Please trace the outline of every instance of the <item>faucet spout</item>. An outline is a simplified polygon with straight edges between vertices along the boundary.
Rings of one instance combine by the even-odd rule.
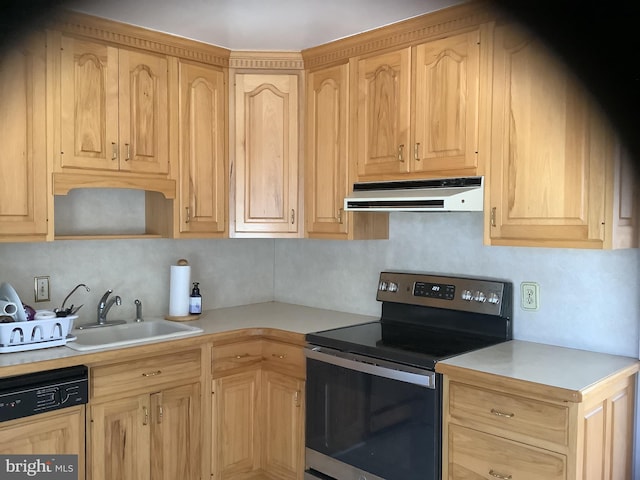
[[[105,293],[98,304],[97,309],[97,323],[101,325],[105,324],[107,315],[109,311],[114,304],[121,305],[121,297],[117,295],[108,299],[113,290],[109,289]]]

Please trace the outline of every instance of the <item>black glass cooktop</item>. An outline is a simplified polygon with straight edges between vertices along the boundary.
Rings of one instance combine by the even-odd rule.
[[[374,321],[367,323],[307,334],[306,339],[309,343],[348,352],[369,356],[375,358],[431,369],[435,368],[437,361],[456,355],[495,344],[504,341],[494,337],[480,336],[476,334],[470,335],[463,332],[453,332],[449,330],[402,323]]]

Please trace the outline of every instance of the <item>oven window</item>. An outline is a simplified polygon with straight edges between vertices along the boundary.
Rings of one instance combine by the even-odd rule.
[[[307,358],[306,421],[306,447],[387,480],[423,480],[440,478],[440,407],[441,397],[439,381],[436,390],[381,377]]]

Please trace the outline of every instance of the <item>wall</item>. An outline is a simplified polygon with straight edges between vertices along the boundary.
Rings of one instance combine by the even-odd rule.
[[[275,243],[275,300],[379,316],[380,306],[375,297],[379,272],[386,269],[410,270],[495,277],[511,281],[514,285],[514,338],[634,357],[638,354],[640,304],[640,250],[597,251],[578,249],[557,249],[510,247],[487,247],[482,244],[483,215],[478,213],[392,213],[390,219],[390,239],[385,241],[357,241],[353,242],[280,240]],[[540,310],[526,313],[520,307],[519,298],[521,281],[534,281],[540,285]]]

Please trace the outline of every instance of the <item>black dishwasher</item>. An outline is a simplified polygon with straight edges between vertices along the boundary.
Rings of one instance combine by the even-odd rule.
[[[88,367],[81,365],[21,375],[0,378],[0,422],[2,422],[87,403],[88,399]]]

